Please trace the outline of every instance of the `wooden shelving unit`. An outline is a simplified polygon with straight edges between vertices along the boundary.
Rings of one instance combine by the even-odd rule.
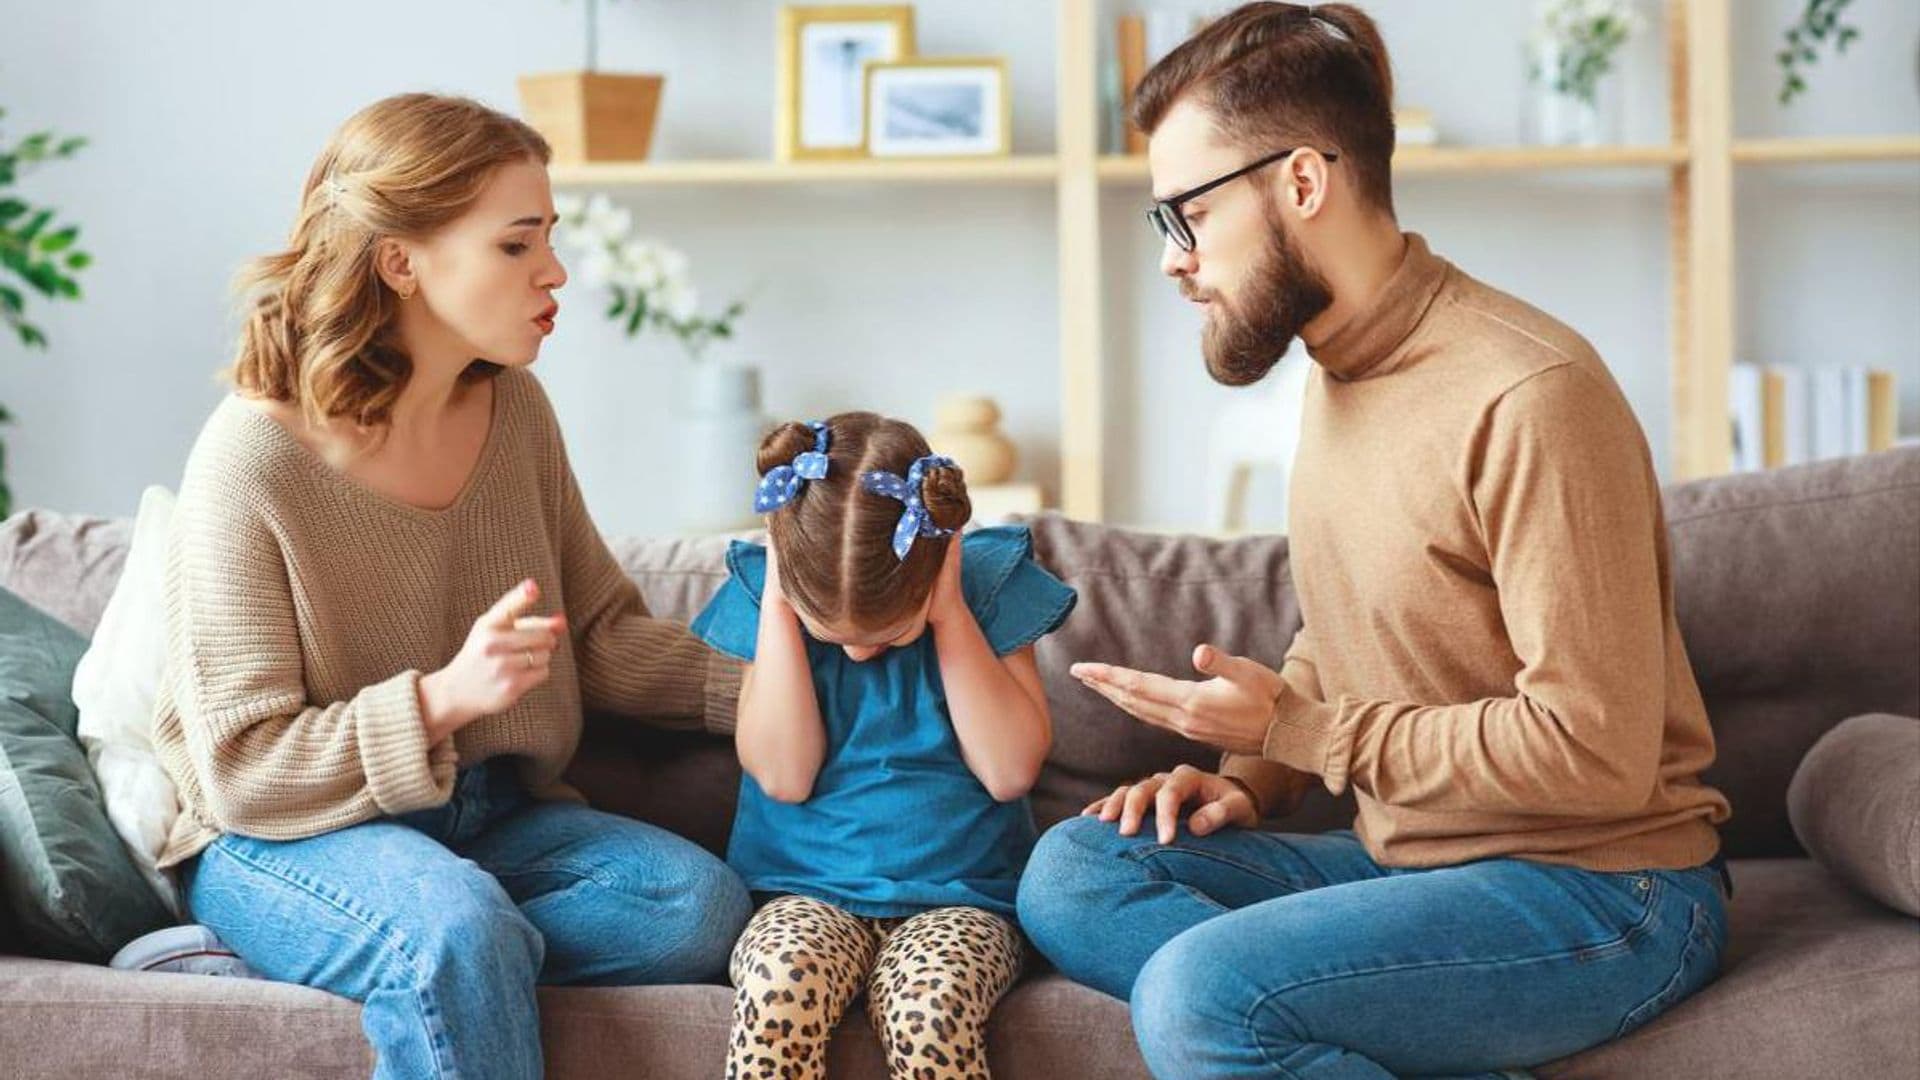
[[[1586,148],[1408,146],[1395,155],[1395,170],[1407,174],[1550,172],[1623,169],[1663,171],[1668,186],[1671,314],[1671,473],[1678,479],[1725,473],[1732,461],[1727,389],[1735,342],[1733,178],[1736,166],[1842,162],[1920,161],[1920,136],[1734,139],[1733,135],[1731,0],[1668,0],[1671,145]],[[1061,387],[1059,507],[1073,517],[1101,521],[1105,511],[1103,420],[1105,413],[1101,253],[1101,186],[1140,185],[1144,204],[1147,169],[1143,157],[1101,155],[1097,60],[1101,36],[1112,31],[1097,0],[1055,0],[1058,49],[1054,154],[966,160],[731,161],[591,164],[553,168],[554,181],[565,186],[767,185],[819,183],[1054,185],[1056,195],[1059,356]]]
[[[597,163],[554,166],[550,171],[555,184],[578,186],[764,185],[828,182],[1042,184],[1054,181],[1058,174],[1057,160],[1052,156],[1031,155],[995,158],[954,160],[864,159],[783,162],[779,161],[712,161]]]

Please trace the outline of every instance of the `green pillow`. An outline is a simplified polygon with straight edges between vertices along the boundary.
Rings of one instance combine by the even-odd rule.
[[[131,861],[106,814],[98,786],[76,734],[78,713],[70,698],[74,668],[89,643],[79,633],[0,587],[0,892],[22,947],[41,956],[105,963],[125,942],[174,921]]]

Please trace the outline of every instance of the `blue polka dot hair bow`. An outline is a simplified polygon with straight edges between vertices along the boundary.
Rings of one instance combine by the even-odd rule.
[[[805,482],[822,480],[828,473],[828,427],[825,422],[816,421],[809,424],[815,433],[814,450],[802,452],[794,458],[791,464],[777,466],[762,476],[756,491],[753,506],[755,513],[766,514],[785,506],[800,494]]]
[[[928,455],[913,461],[905,478],[882,470],[874,470],[861,474],[861,484],[867,491],[901,501],[905,508],[893,534],[891,546],[896,557],[902,561],[906,559],[916,538],[920,536],[937,537],[950,535],[953,531],[935,524],[920,497],[923,475],[928,468],[955,466],[951,458],[935,455]]]

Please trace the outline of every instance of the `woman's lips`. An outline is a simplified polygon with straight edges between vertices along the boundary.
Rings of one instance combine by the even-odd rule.
[[[551,306],[543,313],[535,317],[533,321],[540,329],[543,335],[550,335],[554,330],[558,309],[558,304]]]

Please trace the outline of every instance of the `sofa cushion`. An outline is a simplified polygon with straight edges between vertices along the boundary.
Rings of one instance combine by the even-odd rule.
[[[1920,718],[1878,714],[1851,718],[1822,736],[1798,767],[1789,790],[1788,811],[1796,834],[1814,859],[1855,888],[1908,915],[1920,915]]]
[[[110,519],[29,508],[0,522],[0,584],[91,638],[119,578],[130,547],[132,518]]]
[[[76,736],[77,712],[69,697],[74,668],[88,642],[72,628],[0,588],[0,894],[27,949],[45,955],[103,962],[129,940],[172,921],[167,911],[137,871],[107,817],[96,781]]]
[[[1821,735],[1847,717],[1874,712],[1920,716],[1920,476],[1920,446],[1800,467],[1724,477],[1671,487],[1666,492],[1677,613],[1689,655],[1712,718],[1718,758],[1703,778],[1729,796],[1734,814],[1721,830],[1730,857],[1800,854],[1787,817],[1787,788],[1799,761]]]
[[[1793,1077],[1802,1080],[1851,1080],[1858,1077],[1912,1076],[1920,1053],[1920,925],[1852,891],[1809,859],[1735,860],[1727,955],[1719,979],[1628,1037],[1535,1070],[1541,1078],[1646,1077],[1726,1078]]]
[[[1736,861],[1730,952],[1719,980],[1629,1037],[1537,1069],[1540,1077],[1605,1080],[1663,1076],[1840,1078],[1905,1075],[1920,1052],[1920,940],[1914,922],[1848,890],[1807,859]],[[354,1004],[316,990],[271,982],[120,972],[92,966],[0,957],[0,1057],[19,1080],[118,1075],[232,1078],[290,1074],[317,1080],[366,1076],[372,1064]],[[641,1074],[655,1080],[710,1077],[723,1056],[731,993],[719,985],[645,988],[540,989],[540,1007],[550,1075],[558,1080]],[[1144,1078],[1124,1003],[1051,974],[1039,974],[1010,990],[989,1022],[989,1063],[997,1076]],[[879,1050],[861,1015],[844,1021],[830,1048],[830,1073],[838,1080],[885,1077]]]

